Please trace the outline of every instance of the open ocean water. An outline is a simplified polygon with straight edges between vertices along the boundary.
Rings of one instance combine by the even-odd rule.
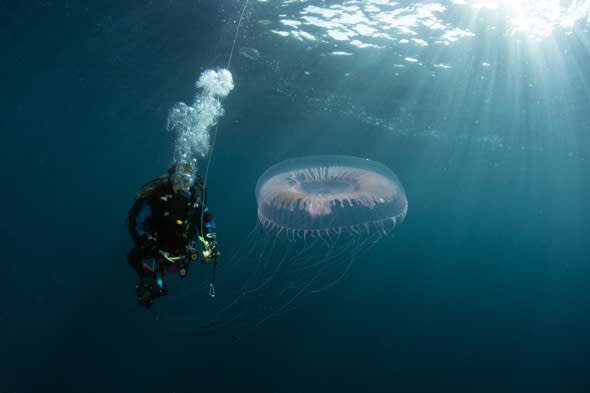
[[[590,392],[590,60],[589,1],[500,1],[275,0],[29,1],[3,0],[0,4],[2,143],[3,178],[0,393],[58,392]],[[194,265],[187,280],[170,279],[170,293],[148,310],[138,307],[134,293],[135,277],[125,258],[131,243],[124,220],[139,186],[164,172],[172,160],[175,136],[166,130],[169,111],[177,102],[193,103],[196,81],[205,70],[227,68],[233,76],[234,90],[221,101],[224,113],[207,132],[217,132],[208,174],[209,205],[217,225],[221,251],[214,300],[206,294],[212,266]],[[264,253],[275,244],[257,226],[256,182],[265,170],[280,161],[305,156],[334,154],[372,159],[393,170],[404,187],[409,205],[406,220],[372,246],[353,236],[346,245],[327,234],[325,243],[301,249],[292,244]],[[270,280],[252,282],[253,270]],[[313,291],[305,284],[326,283]]]

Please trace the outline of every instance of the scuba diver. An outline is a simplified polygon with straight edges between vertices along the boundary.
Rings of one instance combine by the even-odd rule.
[[[140,305],[148,309],[156,298],[166,295],[168,291],[166,273],[177,273],[182,278],[187,276],[190,263],[197,260],[199,250],[202,256],[201,263],[213,262],[213,274],[219,253],[216,240],[216,229],[213,218],[206,205],[206,192],[203,181],[191,164],[183,160],[171,164],[166,174],[145,184],[141,189],[128,215],[128,228],[135,245],[128,254],[128,262],[138,274],[139,282],[136,286],[136,293]],[[214,297],[213,279],[210,288],[210,295]]]

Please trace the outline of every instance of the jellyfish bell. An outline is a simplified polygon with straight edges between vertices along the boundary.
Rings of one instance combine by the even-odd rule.
[[[388,233],[398,224],[402,222],[407,213],[407,199],[403,187],[395,175],[390,169],[375,161],[355,157],[329,155],[331,156],[311,156],[283,161],[266,170],[257,183],[256,194],[259,221],[266,230],[280,234],[285,233],[293,237],[300,236],[326,236],[334,233],[349,232],[357,234],[361,231],[376,231],[383,236]]]

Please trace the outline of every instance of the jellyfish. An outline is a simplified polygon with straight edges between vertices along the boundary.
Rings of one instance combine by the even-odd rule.
[[[368,237],[380,237],[388,233],[406,217],[408,204],[404,189],[394,173],[383,165],[371,160],[347,156],[311,156],[281,162],[268,169],[260,178],[256,187],[256,197],[258,204],[258,220],[266,231],[292,238],[322,237],[327,238],[347,234],[357,238]]]
[[[324,291],[338,283],[348,272],[352,264],[360,254],[366,255],[370,248],[393,231],[405,219],[408,208],[408,201],[403,187],[397,177],[389,168],[375,161],[349,156],[326,155],[302,157],[283,161],[267,169],[259,179],[256,186],[257,214],[257,224],[246,242],[248,249],[239,253],[240,265],[248,265],[248,274],[234,299],[224,310],[236,315],[251,315],[253,310],[258,310],[257,315],[249,316],[259,324],[294,307],[297,300],[304,296]]]

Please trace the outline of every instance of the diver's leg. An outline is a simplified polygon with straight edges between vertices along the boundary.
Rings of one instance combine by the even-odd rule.
[[[128,254],[128,262],[138,275],[139,281],[135,288],[138,301],[141,306],[148,308],[152,305],[153,299],[160,296],[155,290],[156,284],[156,276],[153,263],[146,263],[145,259],[138,247],[134,247]]]
[[[137,247],[132,248],[127,255],[128,263],[136,272],[140,278],[144,275],[146,274],[146,272],[143,268],[142,265],[142,261],[143,259],[139,248]]]

